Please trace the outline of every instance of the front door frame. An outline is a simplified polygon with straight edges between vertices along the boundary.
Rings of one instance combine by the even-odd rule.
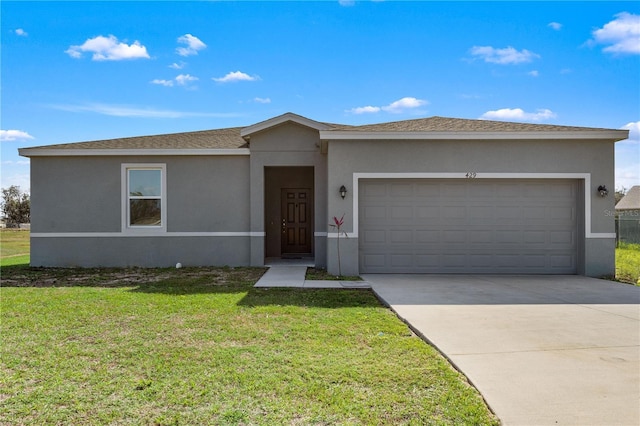
[[[265,232],[264,247],[264,259],[300,258],[309,259],[315,259],[315,239],[315,176],[316,170],[314,166],[264,166],[264,228]],[[307,231],[310,248],[303,253],[287,253],[283,251],[282,204],[282,193],[284,189],[304,189],[308,191],[309,205],[307,210],[309,227]]]

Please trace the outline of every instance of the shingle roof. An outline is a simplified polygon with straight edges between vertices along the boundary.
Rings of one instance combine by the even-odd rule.
[[[607,129],[567,126],[508,122],[484,120],[451,118],[435,116],[433,117],[356,126],[333,125],[335,130],[350,131],[383,132],[529,132],[605,130]]]
[[[69,149],[226,149],[245,148],[249,145],[240,135],[241,127],[189,132],[146,136],[132,137],[93,141],[61,144],[44,146],[34,148],[58,149],[62,150]]]
[[[235,127],[222,129],[122,138],[84,142],[70,143],[24,148],[25,155],[38,149],[55,150],[90,150],[155,149],[230,149],[248,148],[249,144],[241,136],[241,132],[244,127]],[[350,125],[318,122],[331,128],[325,132],[337,131],[344,132],[472,132],[548,132],[599,131],[608,129],[521,123],[481,120],[450,118],[434,116],[433,117],[364,125]]]
[[[640,186],[633,186],[620,201],[616,204],[615,209],[618,210],[640,210]]]

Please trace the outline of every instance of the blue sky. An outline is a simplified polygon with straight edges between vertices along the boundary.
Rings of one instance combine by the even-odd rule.
[[[29,161],[16,153],[20,147],[249,125],[289,111],[320,121],[359,124],[435,116],[490,119],[632,130],[630,140],[616,143],[616,188],[640,185],[640,2],[402,2],[388,1],[258,2],[1,2],[1,186],[17,185],[29,190]]]

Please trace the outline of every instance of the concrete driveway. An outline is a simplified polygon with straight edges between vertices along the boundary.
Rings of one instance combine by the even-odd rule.
[[[492,276],[470,275],[362,275],[378,295],[402,318],[440,350],[475,385],[505,425],[640,425],[640,287],[578,276]]]

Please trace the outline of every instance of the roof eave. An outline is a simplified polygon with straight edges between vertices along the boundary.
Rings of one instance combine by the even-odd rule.
[[[565,139],[578,140],[593,139],[614,141],[614,142],[628,139],[629,131],[625,130],[605,130],[567,131],[548,131],[518,132],[463,132],[447,131],[443,132],[433,131],[411,132],[373,132],[351,131],[320,130],[320,140],[541,140]]]
[[[54,149],[42,147],[40,148],[19,148],[19,155],[26,157],[75,156],[232,156],[236,155],[241,156],[250,154],[250,150],[246,148],[214,149]]]

